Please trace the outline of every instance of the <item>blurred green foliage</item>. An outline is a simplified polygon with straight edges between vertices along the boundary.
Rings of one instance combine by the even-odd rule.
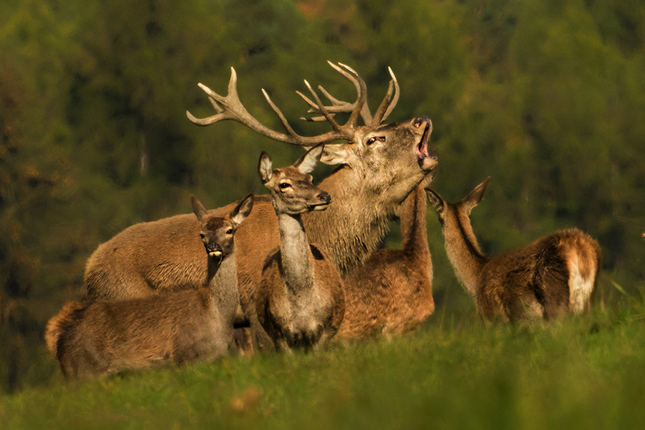
[[[225,204],[249,192],[263,193],[254,169],[261,149],[267,149],[280,165],[293,161],[302,150],[268,140],[237,124],[222,123],[206,128],[196,127],[184,117],[187,109],[199,117],[213,113],[198,81],[224,94],[232,66],[238,72],[240,97],[251,113],[271,128],[281,127],[259,91],[264,87],[299,132],[307,135],[327,131],[325,125],[296,123],[306,108],[292,91],[304,89],[303,78],[346,100],[354,99],[353,87],[325,64],[326,59],[350,64],[366,80],[373,110],[387,88],[389,65],[401,84],[402,95],[391,121],[427,114],[434,122],[433,142],[439,150],[441,168],[434,187],[448,200],[457,201],[489,174],[493,179],[483,203],[473,212],[473,225],[486,252],[499,253],[559,228],[577,226],[600,240],[604,259],[603,295],[619,284],[627,294],[636,295],[645,288],[644,242],[645,204],[645,4],[636,0],[448,0],[442,1],[288,0],[152,0],[136,2],[121,0],[5,0],[0,3],[0,383],[4,392],[43,381],[55,366],[45,353],[42,338],[44,324],[67,300],[83,295],[82,280],[85,261],[97,245],[132,224],[190,211],[188,195],[194,192],[209,208]],[[469,300],[457,284],[446,257],[436,217],[429,214],[428,231],[435,269],[435,292],[438,308],[462,309]],[[398,247],[396,228],[385,244]]]

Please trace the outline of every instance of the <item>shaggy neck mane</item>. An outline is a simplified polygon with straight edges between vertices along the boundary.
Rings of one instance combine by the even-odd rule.
[[[329,257],[335,264],[342,277],[363,262],[376,247],[388,230],[388,218],[394,214],[387,213],[382,202],[374,200],[365,189],[361,181],[357,180],[355,172],[351,168],[344,166],[322,182],[319,187],[331,194],[332,202],[325,211],[308,213],[303,215],[303,219],[307,233],[311,242],[321,245]]]

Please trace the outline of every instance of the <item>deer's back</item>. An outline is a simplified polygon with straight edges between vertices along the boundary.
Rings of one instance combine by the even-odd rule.
[[[180,363],[200,358],[214,358],[225,353],[232,338],[233,330],[224,325],[218,310],[213,304],[208,290],[203,288],[199,290],[187,290],[163,294],[158,296],[121,301],[96,302],[89,305],[77,316],[77,320],[59,337],[58,356],[65,375],[72,376],[118,371],[125,369],[143,369],[166,363]]]
[[[167,291],[179,288],[202,286],[207,276],[207,259],[205,250],[199,238],[200,226],[194,214],[184,214],[156,221],[136,224],[126,229],[98,247],[88,261],[85,274],[85,282],[89,298],[95,300],[119,300],[146,296],[157,291]]]
[[[599,249],[596,242],[587,235],[576,229],[558,231],[552,235],[538,239],[524,248],[516,250],[491,258],[480,275],[480,288],[476,298],[479,312],[486,318],[491,318],[500,313],[507,320],[514,320],[526,317],[552,318],[564,312],[575,310],[571,305],[575,279],[583,279],[584,291],[580,300],[587,304],[596,282],[599,263]]]
[[[344,280],[346,296],[346,313],[338,335],[342,337],[352,338],[368,336],[372,334],[400,334],[412,330],[425,321],[434,310],[434,303],[432,295],[432,278],[429,252],[425,255],[411,255],[401,250],[382,249],[374,252],[367,260],[364,265],[351,272]]]

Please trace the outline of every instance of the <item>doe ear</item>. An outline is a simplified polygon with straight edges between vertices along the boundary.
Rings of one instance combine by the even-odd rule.
[[[268,153],[262,151],[259,161],[258,168],[258,173],[264,185],[272,179],[273,173],[272,160]]]
[[[195,196],[191,194],[190,196],[191,200],[192,208],[198,220],[201,222],[203,217],[207,214],[207,211],[203,205]]]
[[[443,214],[445,207],[445,203],[439,194],[432,190],[426,187],[426,195],[429,202],[440,216]]]
[[[254,196],[251,192],[230,212],[229,216],[237,225],[241,224],[251,212],[252,210],[254,200]]]
[[[462,206],[466,212],[466,214],[470,214],[471,210],[476,206],[477,206],[482,199],[485,191],[491,179],[489,176],[483,182],[478,185],[465,197],[461,201]]]
[[[294,163],[293,167],[296,167],[300,172],[304,174],[308,174],[314,170],[320,160],[325,146],[324,143],[321,143],[311,149],[299,159]]]

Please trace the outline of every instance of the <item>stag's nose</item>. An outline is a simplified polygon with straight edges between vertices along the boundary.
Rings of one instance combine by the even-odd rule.
[[[414,118],[414,123],[413,123],[415,127],[419,127],[423,125],[424,124],[429,123],[431,122],[429,117],[425,116],[422,116]]]
[[[317,196],[319,200],[323,201],[326,204],[330,204],[331,202],[331,197],[328,192],[323,191]]]

